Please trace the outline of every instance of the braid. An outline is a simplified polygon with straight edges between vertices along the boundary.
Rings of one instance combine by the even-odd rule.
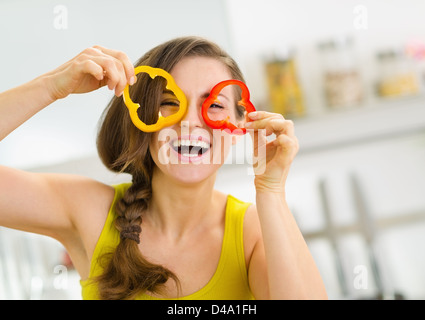
[[[130,299],[139,294],[147,291],[160,293],[162,285],[166,283],[169,278],[175,279],[177,285],[179,283],[177,277],[167,269],[159,265],[153,264],[146,260],[141,253],[139,248],[142,218],[141,215],[148,207],[149,202],[151,198],[151,180],[149,175],[133,175],[133,183],[126,192],[121,200],[117,203],[115,208],[117,215],[115,222],[116,227],[120,233],[121,241],[114,252],[105,254],[102,259],[107,258],[106,266],[102,275],[97,279],[99,283],[99,291],[101,299]],[[146,172],[153,172],[149,170]]]
[[[151,197],[150,176],[147,180],[134,175],[132,185],[126,192],[121,200],[117,203],[116,210],[118,216],[115,221],[115,225],[120,233],[121,240],[129,239],[134,241],[139,244],[140,242],[141,225],[142,219],[141,215],[148,207],[148,203]]]

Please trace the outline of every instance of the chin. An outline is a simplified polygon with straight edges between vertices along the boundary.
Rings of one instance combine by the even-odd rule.
[[[160,167],[159,169],[168,176],[178,182],[184,184],[197,184],[211,178],[215,179],[216,173],[218,169],[221,165],[205,164],[195,164],[191,163],[189,164],[177,164],[166,166],[166,168]]]

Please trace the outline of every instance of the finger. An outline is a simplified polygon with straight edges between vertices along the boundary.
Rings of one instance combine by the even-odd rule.
[[[118,60],[122,65],[126,75],[127,82],[131,85],[135,83],[137,79],[136,75],[135,77],[134,67],[129,58],[124,52],[106,48],[97,45],[93,47],[103,53],[111,56]]]
[[[276,113],[272,113],[264,111],[256,111],[247,114],[248,119],[248,123],[257,123],[253,125],[247,125],[249,126],[253,126],[251,127],[256,128],[256,126],[259,126],[259,128],[263,128],[265,122],[272,119],[285,120],[283,116],[280,114]]]
[[[298,152],[299,148],[298,140],[296,138],[292,138],[287,135],[280,135],[276,137],[276,138],[272,143],[273,145],[277,147],[281,147],[285,152],[286,153],[291,153],[295,155]]]
[[[99,46],[94,46],[84,50],[79,57],[81,59],[92,59],[103,67],[106,78],[103,83],[108,85],[109,90],[115,90],[115,95],[121,95],[127,83],[132,84],[136,83],[136,78],[134,74],[134,68],[126,54],[120,51],[109,49]]]
[[[294,134],[294,123],[290,120],[286,120],[282,117],[276,116],[272,116],[258,120],[252,121],[245,124],[246,128],[257,130],[261,129],[265,129],[267,135],[276,134],[276,135],[284,133],[293,136]]]
[[[247,114],[248,117],[252,120],[258,120],[273,117],[277,117],[283,119],[284,119],[282,115],[277,113],[273,113],[265,111],[255,111]]]
[[[254,153],[254,156],[257,156],[257,151],[267,144],[268,143],[266,135],[265,130],[249,130],[247,131],[250,135],[252,140]]]
[[[109,79],[110,83],[108,83],[108,87],[110,84],[110,89],[115,91],[115,96],[119,96],[123,93],[124,89],[127,84],[127,80],[124,69],[121,63],[117,62],[115,58],[114,63],[114,64],[111,68],[112,73],[110,77],[107,70],[106,75]]]
[[[268,128],[274,130],[273,132],[268,132],[268,135],[272,133],[279,133],[279,131],[282,131],[289,135],[294,136],[294,124],[292,120],[288,120],[284,118],[281,114],[277,113],[273,113],[264,111],[255,111],[257,112],[252,112],[248,114],[249,118],[257,124],[251,125],[247,125],[253,128],[259,127],[257,129],[263,128],[267,128],[267,123],[269,120],[271,124]],[[258,123],[255,121],[260,121]]]
[[[293,121],[291,120],[284,120],[284,131],[287,135],[291,137],[295,137],[295,126]]]
[[[91,60],[87,60],[79,64],[80,69],[79,72],[81,72],[92,75],[94,77],[99,81],[102,81],[104,77],[104,71],[102,67],[98,64]]]
[[[125,73],[122,64],[114,57],[103,52],[97,47],[90,47],[81,52],[75,59],[79,62],[83,62],[87,60],[91,60],[100,65],[107,74],[108,72],[109,78],[114,79],[112,80],[117,80],[117,72],[118,70],[122,71],[125,78]]]
[[[119,61],[114,58],[110,56],[104,55],[98,55],[100,56],[95,56],[90,59],[102,67],[104,75],[104,81],[108,86],[109,90],[115,90],[115,93],[118,97],[122,93],[127,83],[127,81],[123,66]]]
[[[103,68],[107,84],[109,89],[111,90],[115,89],[116,85],[118,84],[120,80],[121,75],[120,77],[119,71],[114,61],[109,57],[98,57],[95,59],[97,63],[99,63]]]

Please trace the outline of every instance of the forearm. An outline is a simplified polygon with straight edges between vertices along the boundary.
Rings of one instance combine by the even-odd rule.
[[[4,92],[0,93],[0,141],[4,139],[9,134],[18,127],[38,112],[53,102],[54,100],[49,94],[46,85],[46,76],[41,76],[29,82]]]
[[[270,299],[321,299],[326,298],[326,292],[318,270],[300,231],[290,211],[282,193],[277,193],[257,191],[256,202],[263,238],[267,268]]]

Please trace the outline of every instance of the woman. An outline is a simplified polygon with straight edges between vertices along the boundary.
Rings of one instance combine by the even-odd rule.
[[[87,49],[57,69],[0,95],[0,140],[5,137],[18,126],[49,104],[70,94],[89,92],[106,85],[116,93],[103,117],[97,141],[100,158],[110,170],[132,174],[132,184],[110,186],[79,176],[22,172],[13,168],[0,167],[0,225],[50,236],[58,240],[66,247],[81,278],[83,299],[145,299],[168,298],[203,299],[323,299],[326,294],[320,275],[285,200],[285,183],[291,163],[298,149],[293,123],[276,114],[259,111],[247,115],[237,105],[238,97],[236,91],[229,88],[222,93],[231,121],[254,132],[255,146],[267,142],[257,133],[260,128],[268,135],[275,134],[276,138],[266,145],[265,169],[255,175],[256,205],[251,205],[214,190],[215,177],[226,153],[226,144],[218,144],[201,116],[201,105],[216,83],[229,79],[243,80],[242,74],[234,61],[215,44],[197,37],[183,37],[166,42],[149,51],[136,64],[162,68],[170,73],[187,98],[188,109],[182,121],[155,133],[143,133],[132,124],[121,95],[126,85],[132,85],[132,95],[143,106],[138,114],[145,123],[155,123],[159,113],[179,104],[175,96],[147,77],[136,79],[133,66],[125,53],[97,46]],[[193,144],[202,140],[204,150],[192,159],[178,147]],[[161,161],[161,154],[167,144],[169,158],[175,157],[181,162]],[[173,140],[159,138],[165,130],[174,130],[178,136]],[[200,161],[223,151],[220,161]]]

